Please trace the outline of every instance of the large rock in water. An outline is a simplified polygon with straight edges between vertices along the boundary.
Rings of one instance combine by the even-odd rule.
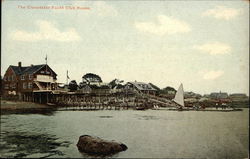
[[[84,135],[80,136],[77,144],[78,150],[86,153],[98,155],[107,155],[116,153],[121,151],[125,151],[127,148],[127,146],[125,144],[116,142],[114,141],[108,141],[101,139],[97,137],[93,137],[88,135]]]

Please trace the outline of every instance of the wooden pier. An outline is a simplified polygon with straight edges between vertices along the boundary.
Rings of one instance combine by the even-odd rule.
[[[168,101],[161,100],[156,97],[151,95],[147,95],[133,92],[127,93],[100,94],[82,94],[71,92],[55,92],[50,91],[46,92],[36,92],[24,94],[23,97],[24,101],[28,101],[33,102],[47,104],[54,108],[58,108],[58,110],[78,110],[76,111],[85,110],[125,110],[132,109],[141,110],[153,108],[155,104],[156,105],[161,106],[165,106],[169,105]]]
[[[60,107],[60,110],[120,110],[135,109],[141,106],[149,106],[147,102],[146,104],[146,99],[144,99],[134,95],[127,96],[119,94],[101,95],[96,95],[76,94],[61,94],[59,95],[54,95],[52,101],[53,99],[53,104],[54,104],[58,107]]]
[[[98,94],[85,94],[81,93],[69,92],[44,91],[42,92],[37,92],[27,93],[23,94],[22,99],[24,101],[46,104],[54,108],[58,108],[58,110],[123,110],[134,109],[141,110],[146,109],[153,108],[156,104],[160,106],[167,103],[159,100],[144,94],[137,93],[133,92],[127,93],[120,93]]]

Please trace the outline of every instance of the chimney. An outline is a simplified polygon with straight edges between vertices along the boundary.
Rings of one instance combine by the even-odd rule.
[[[21,62],[18,62],[18,67],[22,67],[21,64]]]
[[[31,64],[31,68],[32,67],[35,65]]]

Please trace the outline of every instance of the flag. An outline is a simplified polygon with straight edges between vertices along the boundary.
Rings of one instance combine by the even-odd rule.
[[[46,65],[47,63],[47,53],[45,59],[46,61]]]
[[[70,79],[68,75],[68,69],[67,72],[67,79]]]

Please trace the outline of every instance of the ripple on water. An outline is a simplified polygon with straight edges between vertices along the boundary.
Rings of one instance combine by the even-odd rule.
[[[1,157],[15,157],[19,158],[20,157],[47,157],[56,155],[57,156],[62,156],[65,154],[64,153],[58,150],[57,149],[57,148],[62,147],[68,147],[71,143],[67,141],[60,141],[53,135],[46,134],[42,134],[27,132],[10,132],[6,133],[1,133],[1,139],[3,144],[1,144],[0,151]]]

